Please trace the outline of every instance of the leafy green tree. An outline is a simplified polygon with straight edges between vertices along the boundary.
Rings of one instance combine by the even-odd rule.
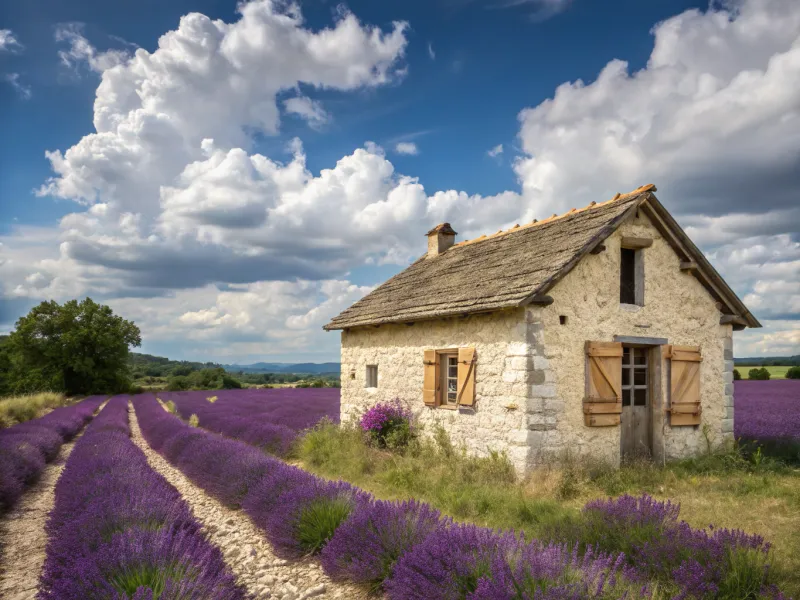
[[[10,378],[14,393],[44,390],[62,391],[70,395],[109,392],[127,391],[130,385],[127,366],[129,347],[141,345],[141,332],[135,324],[114,314],[110,308],[86,298],[81,302],[71,300],[61,305],[54,301],[46,301],[33,308],[28,315],[19,319],[6,344],[10,361]]]
[[[793,366],[787,370],[786,377],[788,379],[800,379],[800,366]]]
[[[770,380],[770,375],[769,370],[764,367],[758,368],[750,369],[748,373],[748,379],[753,380]]]

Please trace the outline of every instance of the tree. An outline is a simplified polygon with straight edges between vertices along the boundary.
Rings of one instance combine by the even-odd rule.
[[[793,366],[788,369],[786,374],[786,378],[789,379],[800,379],[800,366]]]
[[[141,346],[141,332],[135,324],[114,314],[110,308],[87,298],[81,302],[71,300],[61,305],[54,301],[46,301],[33,308],[28,315],[19,319],[7,342],[11,369],[10,378],[15,392],[30,392],[42,390],[63,391],[69,395],[125,391],[129,388],[127,360],[130,346]]]
[[[733,377],[734,381],[741,380],[741,375],[738,369],[734,369],[733,372]]]
[[[769,370],[764,367],[758,368],[750,369],[748,373],[748,379],[753,380],[770,380],[770,375]]]

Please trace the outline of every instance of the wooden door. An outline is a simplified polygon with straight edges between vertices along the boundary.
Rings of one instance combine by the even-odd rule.
[[[622,367],[622,379],[621,452],[623,459],[639,456],[651,456],[651,433],[650,362],[650,349],[639,347],[623,347]]]

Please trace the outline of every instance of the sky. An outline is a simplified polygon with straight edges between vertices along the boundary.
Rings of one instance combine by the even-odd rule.
[[[425,231],[446,220],[466,239],[612,197],[654,182],[661,200],[765,327],[735,334],[737,357],[800,354],[800,3],[795,0],[719,0],[709,3],[678,0],[528,0],[328,1],[135,0],[28,0],[0,5],[0,332],[12,330],[16,320],[41,300],[91,297],[141,326],[144,352],[180,359],[227,362],[339,360],[339,334],[323,332],[322,324],[425,252]]]

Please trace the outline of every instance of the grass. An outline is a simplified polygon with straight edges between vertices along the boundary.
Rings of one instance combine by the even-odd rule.
[[[561,465],[538,469],[524,481],[519,481],[505,456],[494,454],[484,458],[470,457],[452,445],[443,431],[434,432],[434,441],[415,439],[403,453],[381,450],[367,445],[361,432],[354,426],[339,426],[324,422],[300,439],[296,452],[303,467],[322,476],[347,480],[383,499],[417,499],[427,502],[459,521],[467,521],[490,527],[522,529],[532,537],[546,537],[560,526],[577,518],[581,507],[589,500],[600,497],[647,493],[659,499],[670,499],[681,504],[681,517],[698,529],[713,524],[718,527],[738,528],[750,533],[759,533],[772,542],[775,549],[774,566],[777,583],[788,596],[800,597],[800,470],[787,467],[767,457],[754,462],[738,451],[710,455],[660,468],[645,462],[626,465],[618,469],[599,463],[579,461],[565,457]]]
[[[4,398],[0,399],[0,428],[4,428],[42,416],[50,409],[68,404],[68,400],[63,394],[52,392],[42,392],[38,393]]]
[[[764,366],[769,371],[771,379],[785,379],[787,372],[791,367],[787,366]],[[762,365],[745,366],[737,365],[734,367],[738,369],[743,379],[748,379],[747,374],[750,369],[761,368]]]

